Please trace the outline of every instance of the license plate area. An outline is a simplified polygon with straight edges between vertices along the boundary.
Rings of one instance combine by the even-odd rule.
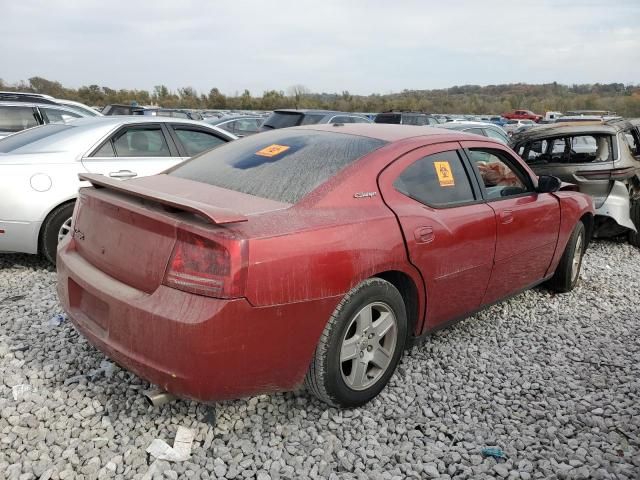
[[[77,283],[73,279],[69,279],[68,290],[69,294],[70,306],[72,313],[76,318],[80,317],[85,325],[96,335],[102,338],[106,337],[108,333],[109,305],[84,289]]]

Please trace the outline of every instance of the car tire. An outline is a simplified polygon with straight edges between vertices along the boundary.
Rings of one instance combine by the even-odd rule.
[[[362,405],[374,398],[385,386],[394,372],[404,350],[407,334],[407,316],[404,302],[400,293],[391,283],[379,278],[370,278],[358,285],[347,294],[338,305],[329,320],[321,336],[305,380],[306,388],[323,402],[333,406],[350,408]]]
[[[628,242],[632,245],[640,248],[640,200],[632,200],[630,210],[630,217],[637,230],[636,233],[629,229],[628,236]]]
[[[568,241],[555,273],[548,283],[549,287],[556,292],[563,293],[571,291],[577,283],[579,277],[583,256],[586,249],[586,229],[584,223],[580,220],[574,229]]]
[[[70,224],[75,204],[73,203],[68,203],[60,206],[53,210],[44,221],[41,232],[40,241],[40,251],[45,258],[54,265],[56,264],[56,254],[59,237],[63,232],[64,229],[70,229]]]

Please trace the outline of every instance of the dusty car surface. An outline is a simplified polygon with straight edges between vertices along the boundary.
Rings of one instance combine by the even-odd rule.
[[[612,121],[605,124],[601,122],[594,122],[577,125],[565,124],[544,126],[529,130],[514,137],[511,143],[514,149],[538,175],[555,175],[564,181],[576,184],[580,191],[593,196],[596,213],[594,233],[596,237],[614,236],[627,233],[630,243],[640,247],[638,232],[640,225],[640,148],[640,139],[637,128],[629,121]]]
[[[568,291],[576,284],[592,224],[593,209],[590,197],[573,191],[559,191],[559,179],[536,176],[509,148],[496,141],[458,132],[414,126],[352,124],[287,128],[243,138],[196,157],[162,174],[120,182],[98,175],[82,175],[95,186],[81,189],[72,225],[73,233],[63,240],[58,250],[58,295],[74,326],[93,344],[118,363],[175,395],[209,401],[298,388],[303,382],[321,401],[346,407],[365,404],[385,387],[406,346],[435,330],[499,300],[546,281],[557,291]]]

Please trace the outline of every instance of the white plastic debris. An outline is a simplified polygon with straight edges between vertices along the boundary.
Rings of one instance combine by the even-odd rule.
[[[154,439],[151,444],[147,447],[146,452],[158,459],[174,462],[180,462],[185,461],[190,458],[191,449],[194,437],[194,432],[186,427],[179,426],[176,435],[173,447],[171,447],[164,441],[160,439]]]
[[[51,327],[56,327],[60,326],[66,319],[66,316],[63,314],[55,314],[47,323],[47,325]]]
[[[21,385],[16,385],[12,387],[12,393],[14,400],[18,401],[19,400],[27,393],[31,391],[32,391],[32,386],[27,384],[19,384]]]

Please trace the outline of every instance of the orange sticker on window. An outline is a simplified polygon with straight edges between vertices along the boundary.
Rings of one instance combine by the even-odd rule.
[[[437,174],[440,186],[445,187],[454,186],[455,182],[449,162],[445,161],[437,161],[433,163],[433,164]]]
[[[286,146],[274,144],[260,150],[260,151],[256,152],[256,155],[267,157],[273,157],[277,155],[282,153],[290,148],[289,146]]]

